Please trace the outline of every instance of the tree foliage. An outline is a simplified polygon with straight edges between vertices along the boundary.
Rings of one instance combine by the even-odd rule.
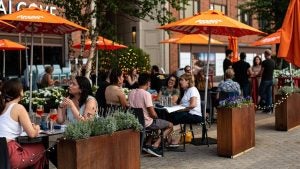
[[[238,6],[239,9],[253,17],[258,20],[261,24],[261,30],[268,33],[272,33],[274,32],[281,27],[289,2],[289,0],[249,0]]]

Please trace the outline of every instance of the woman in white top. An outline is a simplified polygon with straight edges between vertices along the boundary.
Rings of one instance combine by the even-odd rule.
[[[191,123],[198,123],[202,122],[202,117],[200,100],[200,95],[197,89],[194,85],[194,81],[192,75],[188,74],[183,74],[180,78],[180,87],[183,89],[184,93],[180,103],[182,105],[188,109],[187,111],[172,113],[171,116],[171,121],[174,125],[178,124]]]
[[[77,76],[77,77],[71,80],[68,90],[69,90],[69,96],[64,98],[61,104],[59,105],[58,110],[58,117],[57,122],[60,123],[64,123],[66,119],[70,122],[74,122],[82,120],[86,120],[91,119],[98,116],[98,107],[96,99],[92,96],[92,90],[90,82],[86,77],[81,76]]]
[[[22,85],[20,81],[16,79],[12,79],[5,82],[2,87],[0,97],[0,137],[5,137],[7,141],[8,146],[8,150],[10,161],[10,168],[24,168],[32,166],[36,169],[42,168],[47,161],[45,154],[45,149],[42,144],[37,143],[31,144],[20,145],[16,142],[16,138],[19,137],[23,130],[27,133],[28,137],[34,138],[38,136],[40,129],[38,125],[33,124],[30,120],[28,113],[23,105],[17,103],[20,101],[23,94],[23,89]]]

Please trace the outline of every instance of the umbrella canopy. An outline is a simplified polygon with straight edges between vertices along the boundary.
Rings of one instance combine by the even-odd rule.
[[[299,67],[300,67],[300,47],[299,49],[300,41],[300,16],[299,12],[300,8],[300,1],[298,0],[291,0],[288,7],[284,20],[282,27],[281,26],[282,31],[280,40],[281,44],[285,44],[284,45],[280,45],[278,53],[278,57],[281,57],[291,63]]]
[[[26,47],[22,45],[12,41],[5,39],[0,39],[0,50],[3,50],[3,77],[5,77],[5,71],[6,67],[5,69],[6,63],[5,65],[6,59],[5,56],[6,58],[5,51],[8,50],[25,50],[26,48]]]
[[[238,53],[238,42],[237,37],[235,37],[229,36],[228,39],[228,49],[231,49],[233,52],[233,57],[231,59],[232,62],[237,62],[239,60]]]
[[[98,38],[96,42],[96,48],[100,50],[116,50],[124,48],[127,48],[127,46],[120,44],[117,43],[111,40],[105,38],[101,36],[98,36]],[[86,39],[84,44],[84,48],[85,50],[89,50],[91,47],[92,41],[90,39]],[[96,87],[98,83],[98,50],[96,56]],[[81,43],[76,43],[71,47],[79,49],[81,48]]]
[[[219,35],[234,36],[238,37],[247,35],[264,34],[264,32],[237,21],[229,17],[225,16],[222,12],[215,10],[208,10],[208,11],[200,13],[197,15],[177,21],[160,27],[158,28],[168,30],[184,33],[187,34],[200,34],[198,33],[205,34],[212,34]]]
[[[87,31],[88,29],[69,21],[65,19],[51,14],[47,11],[39,8],[34,7],[32,8],[25,8],[19,11],[9,14],[0,17],[0,20],[3,20],[11,24],[15,25],[16,29],[4,29],[3,31],[9,32],[22,33],[31,33],[31,44],[30,67],[30,91],[29,112],[32,112],[32,79],[33,73],[32,75],[33,55],[33,34],[38,33],[59,34],[63,34],[70,33],[76,31],[82,30],[83,31]]]
[[[16,28],[17,29],[10,30],[4,29],[3,31],[9,32],[20,33],[37,33],[58,34],[63,34],[70,33],[76,31],[83,30],[87,31],[88,29],[67,20],[58,16],[53,15],[48,12],[48,11],[40,9],[41,8],[32,7],[34,8],[25,8],[19,11],[15,12],[11,14],[1,16],[0,19],[1,20],[5,21],[15,26]]]
[[[202,33],[209,34],[208,49],[208,56],[210,55],[210,44],[211,34],[231,36],[235,36],[238,37],[247,35],[264,34],[264,32],[237,21],[229,17],[225,16],[222,12],[214,10],[208,10],[197,15],[187,18],[159,27],[161,29],[169,30],[183,33],[188,34],[197,34]],[[206,79],[205,87],[205,91],[204,102],[205,100],[204,111],[207,107],[207,98],[208,78]],[[209,58],[207,56],[206,77],[208,77],[209,70]],[[206,113],[203,113],[204,119],[206,119]],[[204,138],[205,136],[201,137]]]
[[[163,40],[159,43],[167,43],[184,44],[208,44],[209,37],[199,34],[182,34],[177,37],[164,40]],[[214,39],[211,39],[211,43],[214,44],[223,44],[223,43]]]
[[[96,48],[102,50],[116,50],[124,48],[127,48],[127,46],[120,44],[117,43],[112,41],[112,40],[107,39],[101,36],[98,36],[98,38],[96,42]],[[84,44],[84,48],[85,50],[89,50],[91,46],[91,42],[92,43],[90,39],[86,39]],[[76,43],[71,47],[79,49],[81,48],[81,43]]]
[[[259,40],[252,43],[251,42],[251,46],[261,46],[268,45],[279,44],[280,42],[281,34],[282,30],[280,29],[279,28],[276,32],[269,35]]]
[[[26,47],[18,43],[11,41],[7,39],[0,39],[0,50],[25,50],[26,48]]]

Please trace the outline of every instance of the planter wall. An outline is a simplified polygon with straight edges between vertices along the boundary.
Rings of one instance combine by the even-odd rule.
[[[58,168],[61,169],[140,169],[140,137],[139,133],[132,130],[125,130],[116,132],[111,135],[105,135],[92,137],[87,139],[75,140],[60,140],[58,144]]]
[[[300,93],[294,93],[289,96],[289,97],[276,107],[275,112],[275,126],[276,130],[285,131],[287,131],[299,125],[300,125],[300,112],[299,114],[300,106],[299,102],[300,98]],[[281,95],[277,95],[275,96],[276,102],[277,102],[282,99],[282,96]]]
[[[217,113],[218,111],[217,134],[217,151],[219,156],[230,157],[232,158],[241,153],[255,146],[255,113],[254,104],[250,104],[252,105],[243,106],[240,108],[218,108]]]

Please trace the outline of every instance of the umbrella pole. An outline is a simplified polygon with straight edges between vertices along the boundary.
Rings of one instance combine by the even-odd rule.
[[[23,34],[25,35],[25,43],[26,49],[25,50],[25,54],[26,62],[25,60],[26,64],[26,79],[25,79],[27,87],[29,86],[28,77],[28,51],[27,44],[28,46],[27,39],[27,34]]]
[[[209,70],[209,60],[210,52],[211,48],[210,50],[211,37],[211,33],[209,33],[208,46],[208,53],[207,60],[206,75],[205,88],[204,105],[204,110],[201,112],[205,112],[203,113],[204,123],[203,121],[205,128],[206,131],[206,116],[207,102],[208,98],[207,100],[208,90],[208,86]],[[205,140],[206,132],[207,131],[203,132],[202,133],[202,143]]]
[[[31,48],[30,63],[30,83],[29,87],[30,85],[30,89],[29,104],[29,112],[31,116],[33,114],[32,105],[32,85],[33,81],[32,83],[33,79],[32,67],[33,63],[33,38],[34,40],[33,33],[33,24],[30,26],[32,26],[31,37]]]
[[[5,63],[6,65],[5,60],[6,60],[5,57],[5,50],[3,50],[3,79],[5,76]]]
[[[96,73],[95,71],[96,75],[96,79],[95,84],[97,87],[98,77],[98,49],[96,52]]]

